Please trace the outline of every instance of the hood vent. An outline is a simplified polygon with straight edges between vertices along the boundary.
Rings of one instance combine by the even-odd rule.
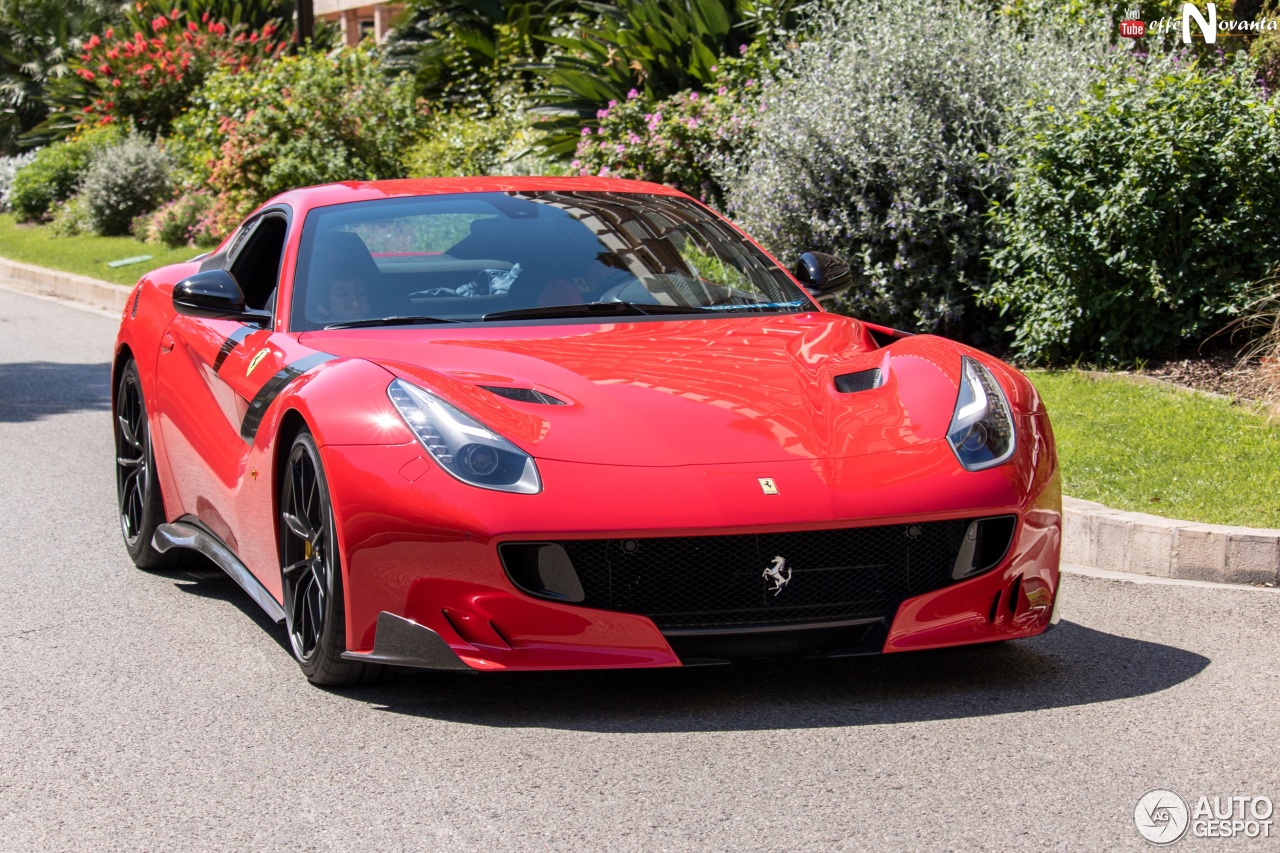
[[[566,405],[566,402],[548,394],[529,388],[524,388],[482,385],[478,387],[500,396],[521,402],[551,405]]]
[[[882,374],[879,367],[857,372],[836,376],[834,382],[837,390],[842,393],[851,393],[869,390],[879,387],[883,384]]]

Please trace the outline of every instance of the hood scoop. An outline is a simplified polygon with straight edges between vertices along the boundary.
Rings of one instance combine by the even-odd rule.
[[[566,402],[548,394],[529,388],[480,385],[483,389],[499,396],[520,402],[559,406],[568,404]]]
[[[834,383],[837,390],[842,393],[851,393],[869,390],[879,387],[885,383],[879,367],[852,373],[840,375],[834,378]]]

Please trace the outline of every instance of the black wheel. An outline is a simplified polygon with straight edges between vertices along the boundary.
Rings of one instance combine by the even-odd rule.
[[[340,561],[330,496],[316,444],[310,432],[303,430],[294,440],[279,482],[280,533],[282,576],[287,627],[292,651],[303,672],[314,685],[339,686],[371,682],[380,672],[380,667],[341,659],[345,648],[345,622]]]
[[[136,364],[130,360],[122,373],[117,389],[114,416],[117,491],[120,523],[127,550],[133,562],[140,568],[151,571],[175,568],[181,561],[181,554],[178,550],[162,553],[153,548],[152,539],[157,527],[165,521],[163,503],[156,475],[145,403]]]

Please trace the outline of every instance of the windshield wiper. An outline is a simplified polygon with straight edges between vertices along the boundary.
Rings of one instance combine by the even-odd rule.
[[[323,328],[327,330],[345,329],[365,327],[403,325],[446,323],[460,322],[456,320],[427,316],[394,316],[390,317],[365,319],[327,325]]]
[[[597,302],[516,309],[486,314],[482,319],[488,321],[547,318],[565,318],[599,316],[677,314],[716,313],[697,306],[682,306],[658,304],[639,305],[634,303],[620,301],[616,302]]]

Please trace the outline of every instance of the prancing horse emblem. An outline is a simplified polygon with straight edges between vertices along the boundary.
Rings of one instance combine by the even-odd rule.
[[[774,556],[772,565],[763,570],[762,577],[771,580],[775,585],[769,589],[776,597],[789,582],[792,576],[791,569],[787,567],[785,558],[778,556]]]

